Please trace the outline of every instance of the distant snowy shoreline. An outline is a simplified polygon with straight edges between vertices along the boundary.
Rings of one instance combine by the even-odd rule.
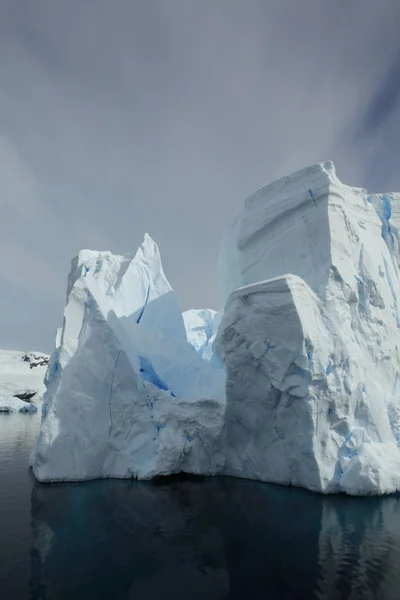
[[[39,352],[25,352],[6,350],[0,350],[0,413],[14,412],[29,413],[37,412],[37,403],[41,401],[45,390],[44,377],[47,367],[49,359],[49,355]]]

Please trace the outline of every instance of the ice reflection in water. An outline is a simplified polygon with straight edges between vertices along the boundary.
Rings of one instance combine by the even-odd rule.
[[[390,496],[385,498],[369,498],[359,499],[343,497],[331,497],[324,499],[323,504],[319,549],[321,573],[320,578],[320,598],[348,598],[353,600],[380,598],[398,600],[400,596],[400,496]]]
[[[400,505],[398,497],[372,498],[325,497],[299,490],[225,478],[180,481],[167,479],[162,485],[124,481],[102,481],[77,484],[35,485],[32,491],[32,544],[31,598],[61,599],[66,598],[154,598],[169,597],[190,599],[259,598],[392,598],[398,600],[400,585]]]
[[[400,592],[400,497],[352,498],[341,496],[326,497],[301,490],[226,478],[179,481],[167,480],[162,485],[115,480],[70,484],[39,485],[28,472],[28,458],[39,422],[37,416],[5,415],[0,424],[0,598],[16,600],[111,599],[207,599],[306,599],[399,600]]]

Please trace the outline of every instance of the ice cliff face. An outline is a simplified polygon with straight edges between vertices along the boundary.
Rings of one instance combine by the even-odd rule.
[[[58,333],[46,380],[47,390],[44,400],[41,429],[32,460],[35,475],[40,481],[59,480],[77,480],[104,477],[128,477],[149,478],[157,475],[185,471],[196,473],[214,473],[219,467],[216,449],[223,421],[224,395],[224,371],[210,368],[187,341],[182,315],[176,298],[163,273],[157,245],[147,236],[134,257],[115,256],[108,252],[102,253],[83,251],[72,262],[63,327]]]
[[[206,309],[181,312],[176,298],[163,272],[157,246],[148,236],[134,258],[83,250],[72,263],[64,320],[49,367],[41,430],[33,461],[34,474],[42,481],[102,477],[148,477],[181,471],[210,474],[216,473],[302,486],[316,491],[376,494],[400,490],[400,445],[399,263],[400,194],[370,195],[364,190],[345,186],[337,179],[333,164],[328,161],[298,172],[256,192],[245,201],[244,208],[224,233],[220,258],[220,280],[225,309],[219,313]]]
[[[400,196],[393,194],[369,196],[365,190],[345,186],[336,177],[333,164],[329,162],[306,169],[266,187],[247,199],[243,211],[226,231],[221,256],[221,279],[224,295],[228,298],[217,338],[217,347],[227,369],[227,404],[225,418],[226,473],[281,483],[299,485],[318,491],[363,494],[393,491],[400,488],[399,307],[397,302],[400,297],[398,239]]]

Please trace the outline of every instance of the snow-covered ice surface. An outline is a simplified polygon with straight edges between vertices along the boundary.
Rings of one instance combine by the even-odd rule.
[[[195,349],[202,359],[208,362],[213,366],[217,368],[222,368],[222,364],[220,360],[213,351],[213,345],[218,329],[219,324],[222,318],[222,313],[211,309],[191,309],[182,313],[188,341]]]
[[[212,337],[213,333],[213,325],[217,312],[211,309],[189,309],[182,314],[188,341],[193,346],[201,357],[202,356]]]
[[[302,486],[317,491],[356,494],[379,494],[400,490],[400,409],[399,300],[400,296],[398,238],[400,194],[369,195],[365,190],[345,186],[336,177],[333,163],[327,162],[298,172],[262,189],[247,199],[243,210],[224,234],[220,264],[223,295],[228,298],[216,342],[217,350],[223,359],[227,370],[227,402],[223,445],[226,455],[225,473],[268,481]]]
[[[63,327],[56,340],[57,347],[51,357],[46,380],[48,388],[44,398],[41,429],[32,460],[35,475],[40,480],[75,480],[105,477],[137,477],[142,479],[182,471],[211,474],[219,470],[218,444],[223,421],[225,376],[223,369],[215,369],[202,359],[187,339],[183,319],[177,299],[164,275],[157,246],[147,234],[144,242],[134,257],[115,256],[107,252],[82,251],[72,262]]]
[[[0,412],[36,412],[37,408],[37,404],[42,398],[45,388],[43,381],[47,366],[48,360],[48,355],[37,352],[31,352],[25,353],[17,351],[0,350]]]
[[[366,191],[341,184],[330,161],[312,166],[271,184],[247,198],[243,210],[225,230],[220,252],[220,283],[225,308],[218,313],[207,309],[180,312],[179,303],[163,272],[157,246],[148,235],[135,256],[124,257],[84,250],[72,262],[63,327],[58,332],[46,379],[47,389],[43,405],[42,424],[32,462],[36,477],[42,481],[118,477],[146,478],[177,472],[230,475],[299,486],[326,493],[379,494],[400,490],[400,443],[399,264],[400,194],[368,195]]]

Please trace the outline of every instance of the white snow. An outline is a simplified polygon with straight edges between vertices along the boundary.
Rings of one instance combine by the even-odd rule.
[[[0,412],[36,412],[37,408],[37,404],[42,398],[45,388],[43,380],[47,366],[48,356],[42,353],[36,352],[23,353],[18,351],[0,350]],[[16,396],[21,396],[27,398],[24,401]]]
[[[178,472],[228,475],[299,486],[326,493],[379,494],[400,490],[400,443],[399,262],[400,194],[368,195],[365,190],[342,185],[331,162],[326,162],[301,170],[256,192],[245,201],[244,207],[224,232],[220,256],[220,284],[225,307],[218,313],[209,309],[189,310],[182,314],[176,297],[164,275],[157,246],[148,235],[135,256],[116,256],[108,252],[83,251],[72,261],[64,320],[49,367],[40,434],[33,459],[34,474],[40,481],[86,479],[100,477],[147,477]]]
[[[183,318],[187,336],[187,341],[191,344],[202,359],[208,362],[216,368],[222,368],[222,363],[213,351],[213,345],[218,329],[219,324],[222,318],[222,313],[211,309],[191,309],[183,312]]]

